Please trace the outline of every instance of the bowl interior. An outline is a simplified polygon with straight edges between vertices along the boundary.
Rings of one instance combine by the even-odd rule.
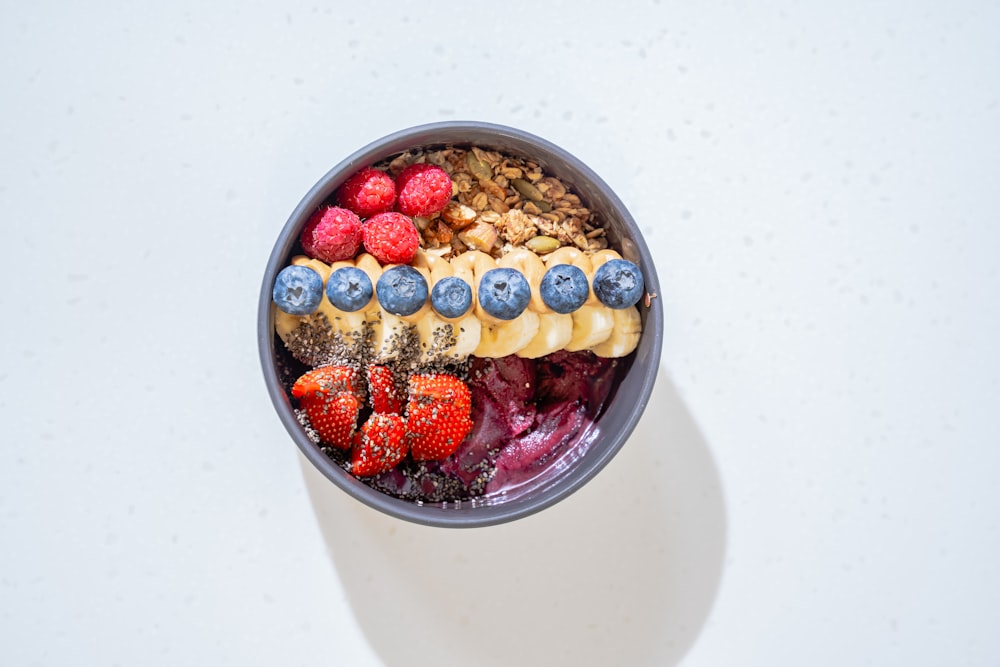
[[[372,488],[351,476],[311,442],[298,422],[285,388],[290,384],[288,355],[273,330],[271,292],[277,273],[300,251],[298,240],[302,227],[316,208],[329,201],[339,187],[353,172],[407,150],[478,146],[532,159],[547,173],[567,183],[605,226],[611,247],[641,267],[647,293],[659,294],[658,280],[651,255],[632,216],[606,183],[582,162],[554,144],[517,129],[485,123],[457,121],[418,126],[382,138],[357,151],[324,175],[296,207],[276,241],[265,271],[259,303],[258,338],[262,366],[268,391],[286,429],[307,459],[333,483],[362,502],[389,515],[422,524],[452,527],[473,527],[501,523],[532,514],[554,504],[574,492],[600,471],[624,444],[645,408],[657,373],[662,342],[662,308],[660,298],[651,299],[649,305],[638,304],[644,330],[637,348],[626,360],[627,368],[597,421],[582,437],[589,439],[583,456],[559,462],[557,474],[548,474],[514,492],[457,503],[431,504],[400,500]]]

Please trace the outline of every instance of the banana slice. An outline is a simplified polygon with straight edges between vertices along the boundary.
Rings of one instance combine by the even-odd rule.
[[[638,345],[642,330],[640,315],[636,307],[633,306],[625,309],[612,309],[614,324],[611,332],[606,340],[592,347],[591,351],[598,356],[610,358],[620,358],[632,352]]]
[[[371,344],[372,358],[375,363],[383,363],[398,358],[408,345],[412,344],[412,333],[413,325],[381,308],[373,313],[369,311],[367,322],[372,332]]]
[[[572,338],[563,348],[569,351],[578,351],[592,348],[608,339],[613,331],[615,322],[611,309],[601,306],[584,305],[576,311],[571,314],[573,325]]]
[[[515,353],[529,344],[539,331],[540,323],[539,314],[526,309],[522,314],[512,320],[499,322],[481,321],[481,329],[480,340],[473,354],[480,357],[497,358],[507,356]]]
[[[528,344],[516,351],[518,357],[535,359],[565,348],[572,339],[574,328],[572,314],[547,313],[538,315],[539,321],[538,331]]]

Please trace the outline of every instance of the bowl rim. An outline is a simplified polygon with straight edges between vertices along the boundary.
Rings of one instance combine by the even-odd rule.
[[[392,517],[427,526],[457,528],[483,527],[505,523],[529,516],[561,502],[593,479],[618,453],[634,430],[650,398],[658,373],[663,337],[662,298],[653,298],[645,313],[645,322],[640,345],[647,349],[637,403],[615,433],[602,433],[613,441],[603,448],[591,448],[574,466],[574,474],[557,476],[545,485],[543,497],[519,497],[500,503],[478,503],[474,500],[450,504],[447,508],[396,498],[368,486],[340,467],[309,440],[295,416],[290,400],[283,390],[277,372],[271,296],[274,280],[297,242],[301,226],[315,209],[330,198],[347,177],[359,169],[407,149],[451,145],[513,144],[524,147],[522,153],[536,151],[576,172],[607,200],[619,220],[631,233],[630,239],[639,258],[647,293],[659,294],[658,278],[652,256],[634,219],[620,198],[600,176],[573,154],[546,139],[513,127],[480,121],[456,120],[434,122],[402,129],[370,142],[336,164],[317,181],[296,206],[277,237],[268,258],[259,295],[257,337],[259,357],[268,393],[282,423],[301,453],[325,477],[353,498],[374,509]],[[460,138],[469,134],[483,135],[473,138]],[[580,189],[579,178],[573,185]]]

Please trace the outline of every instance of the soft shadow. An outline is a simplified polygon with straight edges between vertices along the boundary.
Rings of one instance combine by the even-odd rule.
[[[570,664],[584,666],[677,664],[693,644],[705,622],[720,584],[726,537],[726,516],[719,476],[707,444],[663,369],[642,421],[619,455],[586,487],[554,507],[511,524],[478,529],[435,529],[387,517],[350,499],[301,458],[306,482],[319,524],[359,624],[375,651],[389,667],[469,664],[489,666]]]

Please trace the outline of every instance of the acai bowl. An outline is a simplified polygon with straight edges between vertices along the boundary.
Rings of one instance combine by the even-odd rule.
[[[439,527],[477,527],[507,522],[533,514],[563,500],[594,477],[625,444],[646,407],[658,371],[663,325],[656,270],[639,228],[621,200],[595,172],[562,148],[522,130],[483,122],[455,121],[417,126],[377,139],[337,164],[305,195],[281,230],[265,268],[259,302],[258,342],[265,383],[281,422],[306,459],[331,482],[362,503],[396,518]]]

